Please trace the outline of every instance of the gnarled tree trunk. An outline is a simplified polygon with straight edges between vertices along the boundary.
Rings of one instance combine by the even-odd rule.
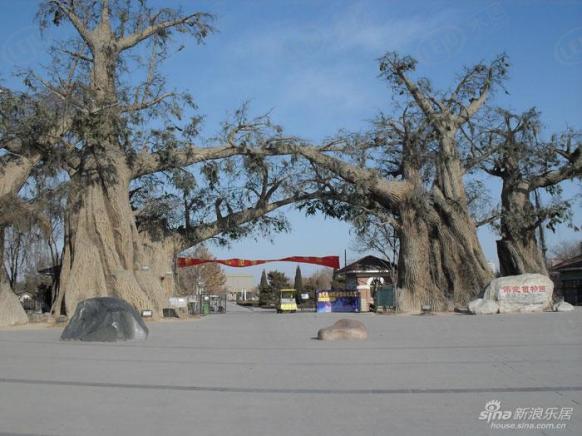
[[[123,156],[119,152],[109,151],[107,156],[117,155],[117,158],[108,160],[109,164],[105,169],[95,161],[95,172],[87,170],[82,174],[74,176],[72,182],[73,187],[69,203],[69,215],[67,219],[67,236],[61,273],[59,293],[51,312],[58,317],[64,307],[67,314],[72,314],[80,301],[87,298],[99,296],[113,296],[123,299],[131,304],[139,310],[152,309],[155,314],[159,314],[163,305],[164,293],[159,280],[154,280],[152,272],[143,253],[142,240],[138,232],[128,196],[130,173]]]
[[[464,168],[459,157],[454,132],[454,125],[442,130],[452,132],[448,134],[441,131],[441,146],[437,161],[437,172],[432,191],[434,210],[438,218],[433,220],[432,233],[434,257],[440,256],[441,267],[436,270],[441,276],[437,282],[444,283],[448,290],[449,299],[456,305],[465,305],[479,294],[493,277],[493,273],[490,269],[481,247],[477,234],[477,229],[469,210],[465,190],[464,179]]]
[[[446,290],[439,286],[435,279],[441,274],[435,274],[435,269],[440,269],[440,262],[434,256],[429,235],[429,229],[425,220],[412,205],[404,203],[400,209],[400,225],[398,234],[400,245],[398,268],[398,286],[399,290],[398,301],[399,310],[406,312],[417,312],[421,310],[422,305],[430,305],[436,310],[443,310],[446,306]]]
[[[463,306],[478,295],[493,277],[485,260],[472,223],[464,220],[462,215],[451,216],[451,211],[443,218],[433,211],[428,212],[404,205],[400,210],[401,226],[399,233],[400,243],[399,266],[399,286],[401,290],[399,304],[402,311],[419,311],[422,305],[429,305],[435,310],[447,310],[452,304]]]
[[[500,263],[500,271],[503,276],[530,273],[537,273],[547,275],[548,273],[542,253],[538,245],[535,233],[537,226],[537,219],[534,207],[530,200],[530,188],[528,183],[522,180],[513,180],[510,176],[503,179],[502,193],[501,240],[497,240],[497,250]]]

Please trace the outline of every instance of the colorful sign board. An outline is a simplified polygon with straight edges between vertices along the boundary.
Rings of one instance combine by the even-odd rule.
[[[359,291],[349,290],[323,290],[316,292],[316,309],[318,313],[335,312],[360,312],[361,306]]]

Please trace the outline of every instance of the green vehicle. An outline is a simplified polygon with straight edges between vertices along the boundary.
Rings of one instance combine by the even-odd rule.
[[[294,313],[297,311],[296,294],[296,289],[281,289],[280,292],[278,301],[276,307],[278,313],[282,313],[289,312]]]

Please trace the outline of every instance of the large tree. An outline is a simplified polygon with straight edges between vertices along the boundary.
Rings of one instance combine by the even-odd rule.
[[[113,295],[124,299],[140,309],[147,308],[159,310],[166,295],[150,266],[157,262],[160,245],[174,244],[174,240],[151,241],[148,234],[140,234],[128,195],[132,181],[151,174],[246,153],[257,144],[253,141],[266,139],[253,127],[239,124],[232,126],[220,137],[226,141],[215,147],[194,146],[200,118],[186,111],[194,106],[191,97],[167,89],[164,78],[159,73],[159,64],[167,57],[171,35],[180,33],[202,42],[212,30],[212,16],[201,12],[187,13],[169,8],[152,9],[145,1],[133,2],[110,0],[93,1],[87,0],[48,0],[42,3],[40,14],[42,26],[69,24],[75,33],[73,39],[53,48],[58,61],[49,75],[30,74],[27,80],[35,86],[43,87],[59,98],[73,98],[74,119],[67,135],[67,142],[72,145],[68,158],[70,183],[69,209],[59,296],[53,307],[53,313],[72,312],[79,301],[87,297]],[[72,63],[79,63],[82,67],[74,71],[73,85],[62,87],[63,63],[67,68]],[[225,228],[222,222],[196,228],[199,238]],[[271,207],[263,203],[252,211],[241,211],[240,219]],[[270,129],[267,134],[280,137],[278,130]],[[190,122],[179,122],[184,115],[190,115]],[[143,82],[138,79],[140,70],[144,77]]]
[[[542,125],[539,112],[533,108],[519,115],[505,110],[497,109],[490,125],[483,129],[480,139],[480,152],[488,156],[483,162],[482,167],[487,173],[502,180],[500,230],[501,238],[497,243],[501,274],[508,275],[531,273],[547,274],[547,267],[536,237],[536,231],[544,225],[554,230],[556,225],[568,219],[570,206],[569,201],[560,199],[560,184],[565,180],[579,177],[582,173],[582,146],[579,133],[569,131],[545,141],[542,137]],[[535,204],[536,190],[545,190],[551,199],[547,205]]]
[[[426,79],[414,81],[408,76],[416,67],[414,59],[389,53],[380,60],[380,72],[398,93],[408,97],[399,117],[381,116],[373,133],[348,142],[338,154],[337,141],[331,141],[330,145],[316,148],[305,145],[293,150],[317,166],[337,176],[339,200],[348,203],[351,207],[339,213],[349,217],[355,209],[378,216],[382,223],[391,225],[396,229],[399,240],[398,284],[401,291],[399,304],[402,310],[419,310],[422,304],[430,304],[439,309],[445,309],[450,302],[465,304],[477,295],[490,280],[492,276],[477,237],[475,221],[472,217],[464,179],[467,169],[478,163],[463,139],[463,129],[483,106],[495,85],[499,83],[506,74],[507,63],[503,55],[489,64],[479,64],[466,70],[453,91],[447,94],[434,92]]]
[[[191,34],[201,40],[210,31],[206,14],[181,15],[168,9],[153,11],[143,3],[120,2],[62,1],[44,1],[40,11],[41,23],[59,25],[68,20],[76,33],[76,39],[56,48],[69,64],[81,62],[83,67],[76,71],[74,85],[64,88],[59,83],[59,71],[55,71],[56,80],[50,82],[36,74],[28,80],[64,98],[74,96],[75,117],[67,138],[73,146],[69,161],[70,192],[68,202],[67,231],[61,276],[61,291],[52,312],[59,313],[64,305],[68,312],[73,311],[78,301],[91,296],[115,295],[125,299],[139,308],[159,308],[162,294],[144,268],[142,246],[129,203],[128,188],[132,178],[187,161],[188,150],[169,147],[168,153],[152,153],[143,142],[141,153],[130,141],[136,138],[129,129],[130,123],[140,123],[139,113],[163,104],[170,95],[162,94],[154,58],[162,55],[169,33],[173,29]],[[145,82],[133,86],[123,84],[120,77],[128,51],[142,42],[151,42],[152,62]],[[202,154],[202,150],[191,150],[194,162]]]

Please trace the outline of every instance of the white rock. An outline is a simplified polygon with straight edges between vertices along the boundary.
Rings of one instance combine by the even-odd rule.
[[[474,314],[494,314],[498,313],[499,309],[498,303],[492,300],[487,300],[480,298],[470,302],[468,306],[469,311]]]
[[[573,311],[575,307],[571,304],[563,300],[559,302],[555,304],[554,303],[553,309],[554,311],[559,312],[566,312]]]
[[[0,283],[0,327],[6,326],[10,326],[28,323],[28,317],[21,304],[18,298],[11,289],[7,283]]]
[[[540,312],[550,308],[551,306],[554,284],[550,278],[541,274],[525,274],[521,275],[509,276],[499,278],[492,280],[485,290],[483,300],[492,300],[498,303],[500,313],[517,312]]]

